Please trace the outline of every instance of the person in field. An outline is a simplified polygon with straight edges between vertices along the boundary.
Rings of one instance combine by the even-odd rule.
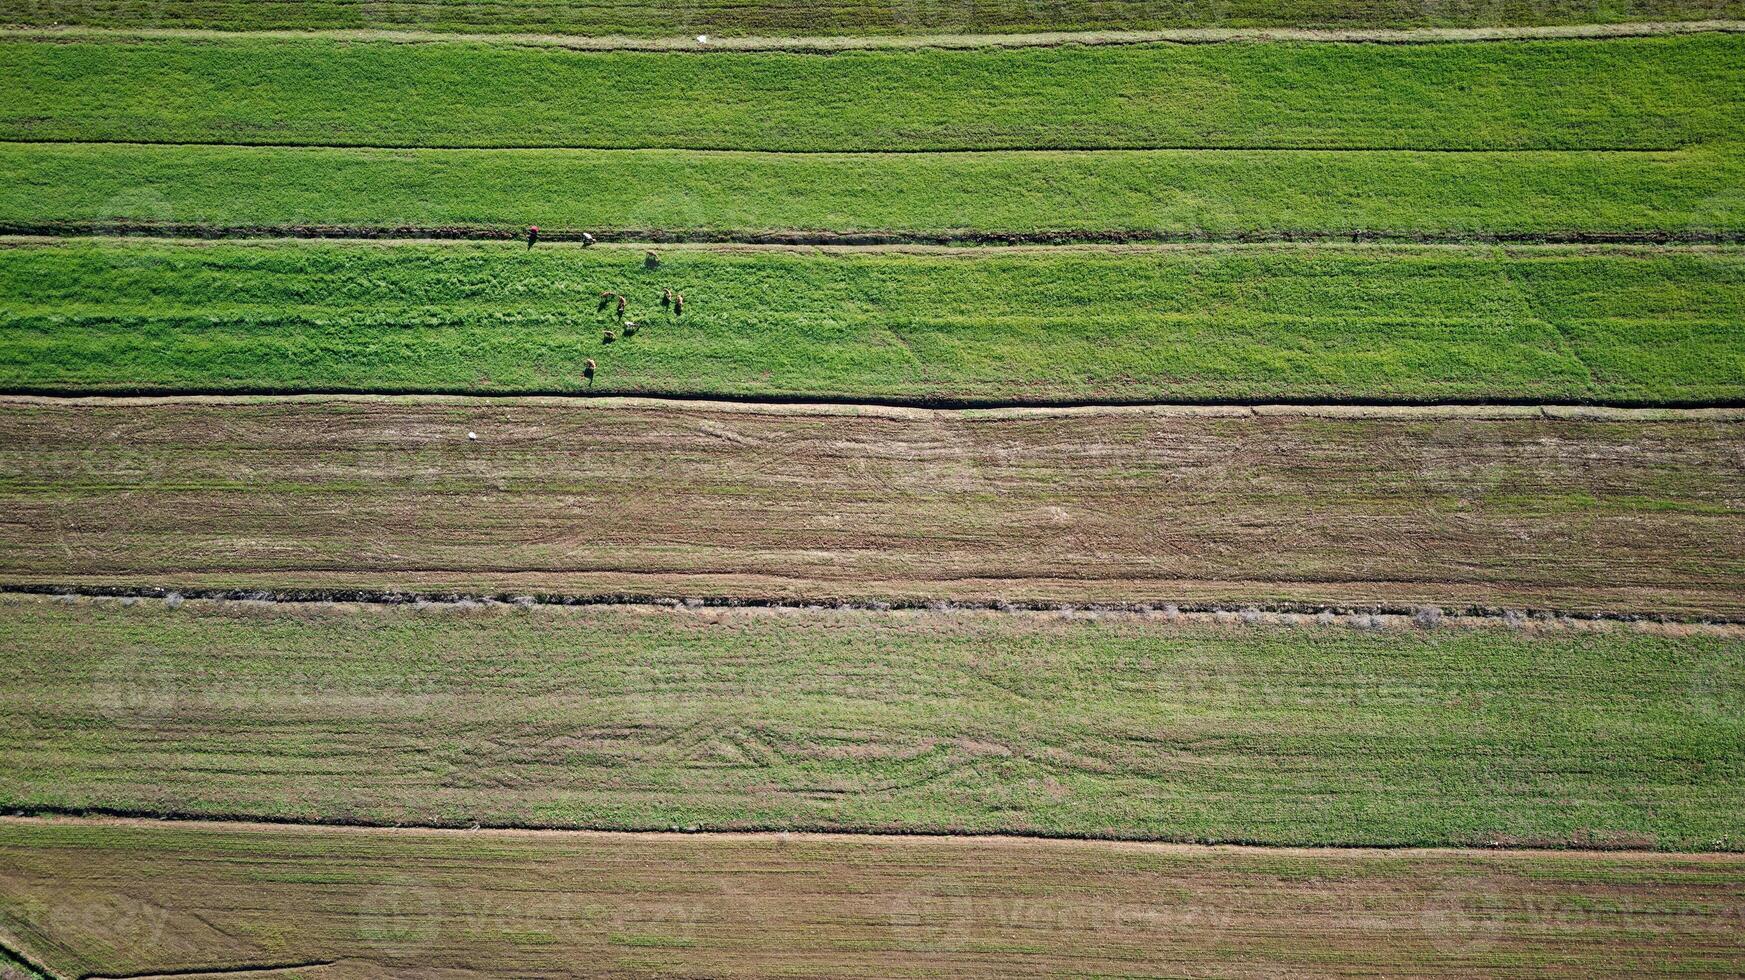
[[[530,225],[527,230],[527,244],[528,250],[532,249],[536,243],[540,229],[535,225]]]

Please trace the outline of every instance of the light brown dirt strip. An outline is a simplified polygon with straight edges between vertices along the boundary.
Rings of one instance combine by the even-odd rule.
[[[1745,899],[1745,856],[1583,852],[1285,850],[1013,839],[372,830],[125,821],[0,819],[0,924],[34,957],[67,974],[171,974],[323,962],[319,977],[571,976],[581,963],[596,975],[915,975],[1399,974],[1453,976],[1728,974],[1745,967],[1739,922]]]
[[[1438,604],[1733,617],[1745,612],[1745,503],[1739,496],[1745,432],[1739,411],[1285,409],[936,411],[844,406],[739,406],[623,400],[380,398],[6,399],[0,406],[0,582],[13,585],[289,588],[844,599],[1164,603]]]
[[[294,39],[324,38],[339,42],[379,41],[405,43],[488,43],[514,46],[566,48],[581,51],[619,50],[704,52],[715,51],[787,51],[822,52],[882,49],[954,49],[1124,45],[1158,43],[1190,44],[1281,41],[1296,42],[1408,44],[1631,37],[1745,31],[1745,21],[1703,20],[1525,27],[1386,29],[1205,28],[1146,31],[1047,32],[1008,34],[970,34],[795,37],[710,37],[705,44],[693,36],[664,38],[598,37],[528,33],[464,33],[376,30],[270,30],[246,32],[248,37]],[[229,39],[239,32],[191,29],[117,29],[69,27],[0,29],[0,38],[55,40]]]

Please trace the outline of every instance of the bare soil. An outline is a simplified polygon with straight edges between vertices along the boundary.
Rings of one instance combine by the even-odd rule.
[[[255,968],[308,977],[767,976],[923,976],[1400,974],[1446,976],[1729,974],[1745,968],[1739,916],[1745,893],[1745,856],[1579,852],[1279,850],[975,838],[468,832],[6,819],[0,825],[0,929],[22,952],[68,975],[124,975]]]
[[[1745,614],[1744,423],[1732,412],[1176,410],[1142,409],[989,412],[556,400],[400,398],[124,400],[5,399],[0,413],[0,584],[441,590],[819,599],[1472,605],[1730,618]]]

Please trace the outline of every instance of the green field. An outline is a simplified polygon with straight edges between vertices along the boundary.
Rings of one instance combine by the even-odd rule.
[[[0,385],[15,390],[231,390],[572,391],[1031,401],[1310,398],[1416,400],[1447,398],[1677,402],[1745,399],[1745,251],[1717,249],[1275,246],[1036,250],[667,249],[660,269],[643,269],[641,250],[484,244],[166,243],[109,239],[0,246]],[[628,292],[645,332],[609,347],[599,341],[612,316],[596,313],[596,297],[605,290]],[[655,300],[670,285],[690,301],[682,320],[662,312]],[[587,357],[604,367],[591,386],[579,371]]]
[[[1717,33],[1677,37],[1417,45],[1254,43],[968,50],[866,51],[833,54],[585,52],[475,43],[344,43],[323,39],[92,41],[0,39],[10,89],[0,131],[7,140],[479,148],[711,149],[807,152],[1033,149],[1669,150],[1745,138],[1745,75],[1727,68],[1745,58],[1745,36]]]
[[[0,976],[359,978],[624,976],[1735,975],[1745,963],[1745,494],[1745,0],[0,0],[0,817]]]
[[[1234,0],[1213,4],[1168,0],[920,0],[891,4],[844,0],[823,3],[810,0],[655,0],[477,0],[348,2],[344,0],[184,0],[171,4],[150,0],[107,0],[101,4],[46,0],[2,0],[0,23],[238,30],[287,29],[405,29],[447,31],[526,31],[605,35],[654,36],[706,32],[722,35],[827,35],[958,31],[999,32],[1217,27],[1427,27],[1609,23],[1745,16],[1745,7],[1734,0],[1522,0],[1393,3],[1374,0]]]
[[[411,44],[307,39],[3,41],[15,97],[0,120],[0,162],[13,179],[0,186],[0,229],[63,233],[131,225],[286,232],[300,227],[489,234],[538,223],[550,234],[731,240],[792,233],[810,239],[871,232],[908,240],[1095,240],[1366,235],[1406,239],[1739,237],[1745,224],[1741,75],[1724,67],[1745,55],[1745,36],[1721,35],[1424,45],[1265,43],[959,50],[882,50],[833,54],[589,52],[478,43]]]
[[[1067,237],[1094,240],[1297,235],[1341,237],[1364,232],[1398,238],[1484,239],[1489,236],[1741,236],[1745,228],[1745,164],[1712,148],[1644,154],[1192,151],[1028,152],[973,154],[759,154],[680,151],[417,151],[108,145],[0,144],[0,165],[12,178],[0,186],[0,231],[82,232],[170,224],[198,234],[211,227],[284,234],[312,226],[425,233],[513,234],[532,222],[553,233],[619,232],[621,237],[729,240],[800,232],[803,239],[828,240],[844,233],[872,232],[929,240]]]
[[[1343,626],[1245,627],[998,614],[577,610],[422,612],[407,607],[77,604],[14,598],[0,602],[0,705],[15,722],[0,733],[0,809],[83,808],[310,820],[661,829],[682,827],[969,831],[1282,844],[1614,845],[1685,850],[1745,850],[1744,641],[1736,637],[1514,632],[1493,628],[1359,632]]]

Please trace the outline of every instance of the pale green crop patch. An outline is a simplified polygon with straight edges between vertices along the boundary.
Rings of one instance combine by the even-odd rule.
[[[16,600],[0,605],[1,707],[24,723],[0,730],[0,804],[10,807],[142,809],[307,820],[665,829],[670,827],[1008,832],[1292,844],[1615,844],[1685,850],[1737,850],[1743,840],[1739,640],[1716,636],[1548,633],[1462,628],[1360,632],[1340,626],[1186,626],[1126,619],[1064,620],[1021,615],[657,613],[621,609],[415,612],[408,608],[64,605]]]

